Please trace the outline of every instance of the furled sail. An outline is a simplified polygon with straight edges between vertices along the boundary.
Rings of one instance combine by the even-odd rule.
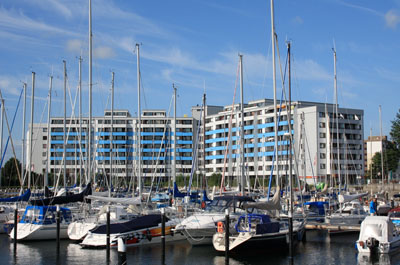
[[[24,201],[28,201],[30,197],[31,193],[31,191],[29,188],[25,193],[19,196],[12,197],[6,198],[0,198],[0,202],[13,202]]]
[[[89,183],[86,187],[81,193],[77,194],[70,195],[64,196],[59,196],[42,199],[32,200],[30,202],[31,205],[44,206],[62,204],[64,204],[76,202],[83,202],[86,196],[90,195],[92,192],[91,183]]]
[[[353,201],[351,200],[355,200],[368,195],[368,192],[365,193],[357,194],[348,195],[344,194],[340,194],[338,197],[339,203],[343,203]]]
[[[281,209],[280,198],[280,189],[278,186],[277,188],[274,195],[272,199],[268,201],[258,202],[248,202],[243,205],[243,208],[248,209],[248,208],[252,208],[266,210],[279,210]]]

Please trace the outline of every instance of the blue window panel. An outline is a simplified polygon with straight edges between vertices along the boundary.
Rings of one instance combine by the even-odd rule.
[[[185,161],[183,160],[188,161],[192,160],[192,158],[190,157],[181,157],[177,156],[176,160],[178,160]]]
[[[177,152],[192,152],[192,149],[185,149],[177,148]]]
[[[157,144],[163,144],[161,143],[165,144],[169,144],[169,142],[165,140],[164,141],[158,140],[154,141],[150,140],[143,140],[142,139],[141,144],[154,144],[152,143]]]
[[[247,125],[249,126],[244,126],[244,130],[247,130],[254,129],[254,125]]]
[[[62,160],[62,157],[50,157],[50,160],[54,160],[58,161]]]
[[[221,138],[218,138],[206,140],[206,143],[212,143],[216,142],[227,141],[227,138],[225,137]]]
[[[193,136],[193,133],[191,132],[177,132],[176,135],[179,136]]]
[[[254,135],[245,135],[244,137],[245,139],[249,139],[254,138]]]
[[[165,134],[162,132],[141,132],[141,136],[162,136]]]
[[[178,139],[177,144],[191,144],[194,142],[192,141],[187,141],[179,140]]]
[[[219,146],[217,147],[212,147],[206,148],[205,152],[206,150],[206,152],[213,151],[225,150],[225,146]]]
[[[210,160],[213,159],[223,159],[224,157],[224,155],[216,155],[212,156],[206,156],[206,159]]]

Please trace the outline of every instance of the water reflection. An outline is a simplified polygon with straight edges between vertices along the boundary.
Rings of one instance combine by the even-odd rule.
[[[357,259],[359,265],[373,265],[377,264],[382,265],[391,265],[398,264],[400,259],[400,253],[394,254],[375,254],[359,253]]]
[[[227,264],[225,262],[225,256],[215,256],[213,260],[213,264],[216,265],[223,265]],[[242,265],[246,263],[243,263],[233,258],[229,258],[229,265]]]

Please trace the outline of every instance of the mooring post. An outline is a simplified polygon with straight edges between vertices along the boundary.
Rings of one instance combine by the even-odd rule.
[[[16,202],[15,206],[14,215],[14,251],[16,251],[17,243],[17,233],[18,217],[18,206]]]
[[[61,206],[57,205],[56,212],[56,236],[57,252],[59,252],[60,246],[60,228],[61,218],[60,207]]]
[[[162,249],[162,264],[165,264],[165,208],[161,208],[162,227],[161,231],[162,233],[161,237]]]
[[[107,262],[110,258],[110,206],[107,206],[106,217],[107,215],[107,224],[106,231],[107,235],[106,239],[107,257]]]
[[[120,237],[118,239],[118,265],[123,265],[127,264],[126,250],[125,239]]]
[[[229,209],[225,209],[225,263],[228,264],[229,264]]]

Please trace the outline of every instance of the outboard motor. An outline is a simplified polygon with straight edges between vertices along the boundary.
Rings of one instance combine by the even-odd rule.
[[[366,242],[367,247],[372,251],[377,249],[379,245],[379,241],[372,237],[371,237],[367,239]]]

